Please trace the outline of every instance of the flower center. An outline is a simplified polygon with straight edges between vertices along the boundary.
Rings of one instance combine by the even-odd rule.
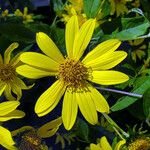
[[[42,143],[42,139],[38,136],[36,130],[32,130],[28,132],[23,135],[22,138],[21,143],[19,147],[19,150],[34,150],[32,149],[37,150],[41,150],[41,148],[40,148]]]
[[[128,149],[131,150],[149,150],[150,146],[150,139],[145,139],[147,138],[143,139],[138,139],[134,141],[134,142],[129,145]]]
[[[15,70],[11,65],[7,64],[6,65],[2,64],[4,65],[0,65],[0,80],[6,82],[12,80],[16,73],[15,74]]]
[[[74,91],[74,90],[76,91],[78,89],[86,89],[86,84],[87,84],[86,80],[88,79],[89,75],[89,69],[85,67],[82,63],[83,62],[73,60],[73,59],[66,58],[65,62],[64,62],[61,64],[60,65],[59,71],[58,78],[63,80],[66,86],[70,88]]]

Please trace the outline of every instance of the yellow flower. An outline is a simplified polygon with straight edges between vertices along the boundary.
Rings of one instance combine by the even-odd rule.
[[[23,18],[23,23],[27,23],[35,21],[33,19],[33,15],[32,14],[28,14],[28,9],[26,6],[23,11],[23,14],[18,8],[14,13],[15,15]]]
[[[100,140],[98,144],[92,144],[94,143],[90,144],[90,150],[113,150],[111,146],[107,140],[105,136],[104,135],[101,139],[100,137]],[[114,149],[115,150],[120,150],[121,146],[125,144],[126,142],[124,138],[123,140],[119,141],[116,145]]]
[[[131,5],[136,8],[140,7],[140,0],[135,0]]]
[[[2,57],[0,53],[0,96],[4,91],[4,94],[8,100],[19,100],[21,98],[22,94],[22,89],[28,89],[32,87],[33,86],[26,86],[22,80],[18,77],[16,72],[15,70],[16,68],[19,64],[19,59],[20,53],[15,56],[14,58],[10,59],[11,58],[11,54],[13,50],[17,48],[19,46],[18,43],[12,43],[6,50],[4,53],[4,59],[3,61]],[[16,98],[12,95],[12,92],[18,97]]]
[[[85,22],[87,21],[87,18],[85,14],[83,13],[80,12],[82,11],[77,11],[73,5],[67,5],[64,7],[64,11],[65,9],[66,13],[62,14],[61,18],[62,16],[61,21],[62,21],[66,23],[69,21],[72,16],[76,15],[78,19],[79,25],[80,26]]]
[[[2,17],[7,17],[9,14],[9,10],[7,9],[3,11],[2,12]]]
[[[83,0],[67,0],[70,2],[77,12],[81,12],[83,9]]]
[[[149,150],[150,146],[150,138],[148,137],[144,137],[146,138],[139,138],[134,141],[133,142],[129,144],[128,149],[131,150]]]
[[[25,113],[19,110],[15,110],[18,106],[20,103],[17,101],[6,101],[8,102],[4,102],[0,103],[0,122],[2,122],[12,119],[17,118],[21,118],[25,116]],[[0,145],[1,145],[9,150],[15,150],[17,149],[13,146],[15,143],[12,138],[12,136],[9,130],[5,129],[4,127],[0,126]]]
[[[116,15],[119,16],[124,14],[128,12],[128,8],[126,6],[126,2],[128,1],[124,0],[109,0],[110,2],[111,11],[110,14],[113,15],[114,15],[116,11]]]
[[[132,58],[136,63],[137,59],[137,58],[141,60],[146,54],[147,53],[143,50],[146,50],[146,46],[147,47],[144,43],[143,45],[144,39],[136,39],[138,40],[129,41],[129,44],[133,47],[133,51],[131,53]]]
[[[101,95],[99,91],[95,89],[91,82],[93,82],[102,85],[109,85],[118,84],[126,81],[129,79],[127,75],[118,71],[108,70],[115,66],[123,60],[127,56],[127,52],[121,51],[113,52],[118,48],[121,43],[119,40],[115,39],[109,40],[104,42],[100,44],[85,56],[83,60],[82,56],[90,41],[95,27],[95,19],[90,19],[83,24],[79,30],[79,27],[77,17],[73,16],[68,22],[66,26],[65,36],[66,44],[67,56],[65,59],[57,47],[49,37],[45,34],[41,32],[37,33],[36,38],[37,43],[40,48],[46,55],[41,54],[34,52],[27,52],[22,54],[20,58],[22,62],[27,63],[17,68],[17,72],[22,75],[29,78],[36,79],[43,77],[50,76],[56,76],[58,80],[41,95],[37,101],[35,107],[35,111],[39,117],[46,115],[54,109],[60,100],[63,95],[64,95],[63,105],[62,110],[62,118],[64,126],[67,130],[71,129],[75,122],[77,115],[78,107],[85,118],[88,122],[95,125],[98,121],[97,111],[104,113],[109,113],[109,106],[105,98]]]
[[[21,135],[21,140],[19,144],[18,142],[19,147],[18,145],[19,149],[25,148],[24,149],[28,150],[29,148],[27,147],[33,148],[31,149],[48,150],[48,147],[42,142],[42,138],[47,138],[52,136],[56,133],[59,128],[59,127],[62,123],[62,120],[60,116],[59,118],[58,118],[47,123],[40,127],[41,128],[36,129],[30,126],[25,126],[20,128],[16,130],[11,132],[14,137],[18,135]]]

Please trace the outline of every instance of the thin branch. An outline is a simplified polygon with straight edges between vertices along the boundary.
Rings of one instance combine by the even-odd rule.
[[[106,91],[117,93],[123,94],[126,95],[135,97],[140,98],[142,98],[142,95],[140,94],[132,93],[119,90],[107,88],[104,88],[95,86],[96,89]]]

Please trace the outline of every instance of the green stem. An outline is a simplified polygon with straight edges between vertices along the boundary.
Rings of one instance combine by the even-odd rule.
[[[119,132],[120,131],[127,139],[129,136],[129,134],[122,130],[110,117],[105,113],[103,113],[103,114],[105,118],[113,127],[113,128],[119,136],[123,139],[123,138]]]

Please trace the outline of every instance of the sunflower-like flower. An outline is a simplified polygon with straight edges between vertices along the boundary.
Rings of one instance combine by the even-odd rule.
[[[17,16],[20,17],[22,17],[23,21],[23,23],[27,23],[35,21],[33,19],[33,14],[28,14],[28,8],[26,7],[25,6],[23,11],[22,13],[19,9],[15,9],[17,10],[13,13]]]
[[[25,113],[19,110],[15,110],[18,106],[20,103],[17,101],[6,101],[8,102],[4,102],[0,103],[0,122],[8,121],[8,120],[16,118],[21,118],[25,116]],[[15,142],[13,141],[12,136],[9,130],[5,129],[4,127],[0,126],[0,145],[1,145],[9,150],[16,150],[16,147],[14,146]]]
[[[43,138],[46,138],[51,137],[56,133],[59,128],[59,127],[62,123],[62,121],[61,117],[60,117],[56,119],[46,123],[47,124],[42,125],[41,127],[37,129],[31,126],[24,126],[18,129],[11,132],[12,136],[17,139],[17,136],[19,140],[17,140],[18,142],[16,143],[17,147],[21,150],[25,149],[26,150],[36,149],[37,150],[48,150],[48,148],[43,141]]]
[[[85,118],[88,122],[94,125],[98,122],[98,118],[97,111],[104,113],[109,113],[109,106],[106,100],[100,93],[91,83],[92,82],[102,85],[109,85],[118,84],[126,81],[129,79],[127,75],[118,71],[108,70],[115,66],[123,60],[127,55],[127,53],[123,51],[119,51],[113,52],[118,48],[121,43],[119,40],[115,39],[109,40],[104,42],[100,44],[90,52],[83,58],[82,56],[90,41],[95,27],[95,19],[90,19],[87,21],[79,28],[77,16],[73,16],[69,21],[66,26],[65,37],[67,54],[68,56],[64,58],[60,51],[50,38],[45,34],[41,32],[37,33],[36,38],[37,43],[40,48],[46,55],[41,54],[34,52],[27,52],[22,54],[20,58],[22,62],[27,63],[17,68],[17,72],[22,75],[29,78],[36,79],[43,77],[50,76],[56,76],[57,81],[42,94],[37,101],[35,107],[35,111],[39,117],[46,115],[54,109],[64,94],[62,112],[62,118],[64,126],[67,130],[71,129],[75,122],[77,115],[78,107]]]
[[[111,12],[110,13],[111,15],[115,14],[116,11],[116,15],[119,16],[124,14],[128,12],[128,9],[126,5],[127,1],[133,1],[131,0],[109,0],[110,2]]]
[[[70,19],[72,16],[76,15],[78,18],[79,26],[80,26],[85,22],[87,21],[87,18],[85,14],[77,11],[74,7],[73,5],[67,5],[64,7],[64,11],[65,9],[66,13],[64,13],[60,16],[62,17],[61,20],[62,21],[65,23],[67,23]]]
[[[107,140],[105,136],[101,137],[98,143],[99,144],[95,144],[91,143],[90,146],[90,150],[113,150],[111,146]],[[126,142],[124,138],[123,140],[119,141],[115,146],[114,150],[120,150],[121,146],[125,144]]]
[[[146,50],[147,46],[144,42],[144,39],[137,39],[135,40],[129,41],[129,44],[132,46],[133,50],[131,53],[132,60],[133,59],[136,63],[137,59],[137,57],[140,61],[146,54]]]
[[[11,54],[13,50],[17,48],[19,46],[18,43],[12,43],[6,50],[4,53],[4,59],[3,61],[2,57],[0,53],[0,95],[4,92],[5,97],[9,100],[19,100],[21,98],[22,94],[22,89],[28,89],[32,87],[33,86],[26,86],[24,82],[18,77],[16,72],[15,70],[16,68],[19,64],[19,59],[20,53],[15,56],[14,58],[10,59],[11,58]],[[12,92],[18,97],[16,98],[12,95]]]

